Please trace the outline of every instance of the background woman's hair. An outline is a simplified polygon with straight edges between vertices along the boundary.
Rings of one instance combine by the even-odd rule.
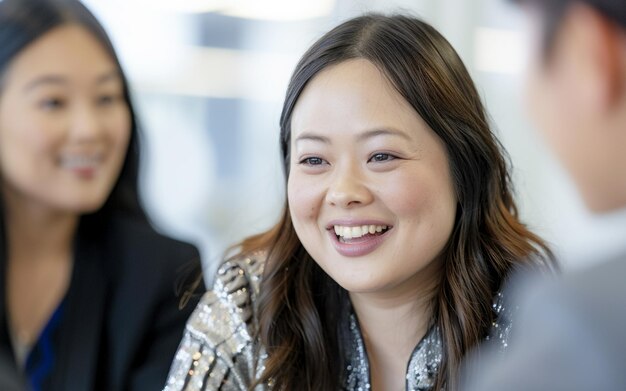
[[[131,124],[131,135],[127,153],[120,175],[109,197],[101,209],[84,218],[81,224],[94,225],[98,224],[113,212],[119,211],[146,221],[146,216],[141,206],[138,193],[139,138],[137,121],[129,93],[127,80],[122,70],[116,53],[104,29],[91,12],[79,0],[2,0],[0,4],[0,99],[2,99],[3,86],[7,71],[13,60],[20,52],[52,29],[68,24],[78,24],[91,33],[100,43],[116,65],[123,84],[123,93],[130,112]],[[3,206],[0,210],[0,221],[4,221]]]
[[[433,324],[440,329],[443,345],[443,356],[435,388],[454,389],[460,361],[464,354],[488,335],[495,317],[491,304],[505,280],[518,265],[544,265],[550,269],[554,261],[550,251],[541,239],[532,233],[518,220],[504,151],[491,131],[480,97],[464,65],[449,43],[431,26],[416,18],[400,15],[388,16],[369,14],[346,21],[320,38],[304,55],[296,67],[288,87],[280,122],[283,165],[287,179],[289,174],[291,118],[295,104],[306,85],[323,69],[346,60],[357,58],[366,59],[378,67],[388,80],[445,144],[454,187],[458,201],[456,221],[450,238],[442,253],[443,274],[431,304]],[[269,354],[261,382],[272,381],[279,390],[322,390],[339,389],[344,366],[345,332],[341,326],[349,305],[347,292],[320,269],[304,248],[295,232],[286,206],[280,222],[268,232],[242,242],[240,256],[264,249],[268,251],[266,268],[259,301],[259,335]]]

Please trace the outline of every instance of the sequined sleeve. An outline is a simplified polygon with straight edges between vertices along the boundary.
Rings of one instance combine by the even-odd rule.
[[[257,361],[254,356],[256,352],[254,338],[256,325],[255,303],[263,268],[263,262],[256,259],[242,259],[226,262],[218,270],[213,289],[205,294],[187,323],[186,329],[168,376],[165,391],[186,390],[202,390],[247,391],[257,375]]]
[[[496,316],[495,320],[492,324],[492,327],[490,333],[486,339],[493,346],[495,343],[495,349],[501,353],[503,353],[507,350],[513,324],[513,319],[518,307],[510,305],[504,293],[498,292],[492,305],[493,310]]]

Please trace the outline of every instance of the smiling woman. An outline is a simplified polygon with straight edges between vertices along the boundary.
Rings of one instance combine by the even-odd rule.
[[[519,265],[553,267],[551,251],[517,219],[504,153],[489,127],[481,101],[467,70],[448,42],[426,22],[405,15],[384,16],[373,14],[349,20],[324,35],[301,58],[289,83],[280,123],[282,156],[287,183],[287,200],[282,218],[271,231],[242,242],[239,253],[220,268],[214,289],[204,297],[190,321],[168,380],[167,389],[275,390],[456,390],[459,363],[467,351],[485,339],[493,339],[505,349],[511,320],[501,293],[505,281]]]
[[[4,202],[10,210],[18,208],[65,211],[76,213],[93,212],[103,205],[120,172],[129,145],[131,121],[129,108],[124,98],[124,85],[115,63],[93,35],[80,26],[69,24],[51,31],[16,56],[6,72],[0,109],[0,165],[4,182]]]
[[[24,373],[30,390],[155,389],[162,385],[190,308],[181,311],[174,288],[179,268],[184,264],[199,266],[198,252],[192,246],[161,236],[150,226],[140,204],[137,189],[138,160],[138,131],[125,77],[109,40],[91,13],[78,0],[3,0],[0,6],[0,350],[8,354],[17,368]]]

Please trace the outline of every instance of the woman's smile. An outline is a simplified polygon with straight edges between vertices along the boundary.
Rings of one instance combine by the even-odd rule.
[[[369,254],[377,249],[387,238],[393,226],[383,223],[375,222],[371,220],[350,220],[350,222],[344,222],[334,221],[325,229],[328,231],[329,237],[333,245],[339,254],[349,257],[357,257]]]

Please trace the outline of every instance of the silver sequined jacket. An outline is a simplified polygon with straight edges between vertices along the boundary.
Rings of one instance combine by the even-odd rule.
[[[261,259],[248,258],[227,262],[220,267],[213,289],[205,294],[187,323],[186,330],[173,362],[164,391],[184,390],[229,391],[248,391],[250,385],[263,371],[267,356],[264,350],[253,337],[257,328],[255,309],[264,264]],[[406,375],[406,389],[412,391],[427,391],[432,390],[442,356],[441,338],[436,327],[432,327],[412,352]],[[345,370],[342,390],[349,391],[371,390],[369,368],[364,344],[356,318],[353,313],[349,318],[349,328],[352,342]],[[499,295],[494,305],[498,318],[488,339],[493,339],[502,349],[506,348],[510,329],[510,312]],[[259,385],[255,391],[265,391],[271,388],[266,385]]]

